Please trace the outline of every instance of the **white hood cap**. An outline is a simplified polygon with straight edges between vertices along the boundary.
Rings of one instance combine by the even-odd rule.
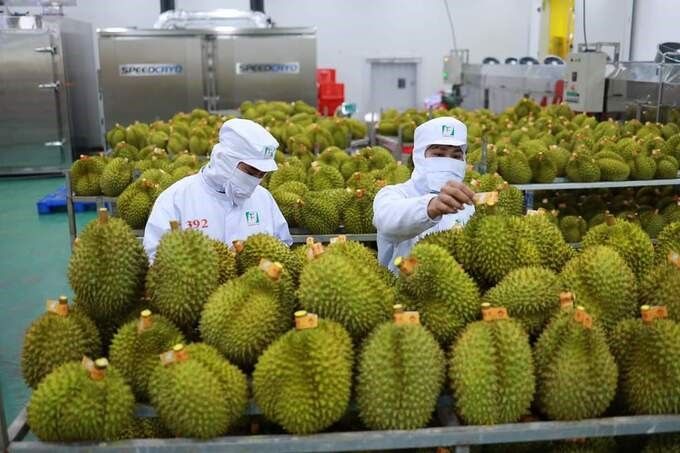
[[[263,172],[271,172],[277,170],[278,167],[274,160],[275,153],[279,145],[278,141],[262,126],[252,121],[243,119],[232,119],[225,122],[222,126],[219,133],[219,147],[228,156],[238,162],[243,162]]]
[[[465,154],[467,147],[467,128],[465,124],[459,120],[453,117],[438,117],[430,120],[422,124],[415,129],[413,155],[414,170],[411,179],[415,185],[417,190],[422,193],[427,193],[427,187],[426,176],[424,168],[425,152],[430,145],[441,145],[460,146]]]

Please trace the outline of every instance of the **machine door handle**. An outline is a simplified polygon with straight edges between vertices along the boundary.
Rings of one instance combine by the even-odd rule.
[[[57,92],[60,88],[60,83],[61,82],[57,81],[56,82],[40,84],[38,86],[39,89],[51,89]]]
[[[38,47],[34,49],[35,52],[40,53],[49,53],[53,55],[57,54],[57,48],[54,46],[49,46],[45,47]]]
[[[46,142],[45,141],[44,146],[49,147],[63,147],[64,143],[64,140],[60,140],[56,141]]]

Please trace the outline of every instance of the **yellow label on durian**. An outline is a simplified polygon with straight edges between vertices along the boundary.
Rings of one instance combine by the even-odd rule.
[[[561,292],[560,295],[560,308],[563,309],[573,308],[574,304],[574,294],[571,292]]]
[[[664,319],[668,317],[667,306],[652,306],[647,310],[643,310],[641,314],[642,320],[646,323],[650,323],[656,319]]]
[[[668,263],[676,266],[676,267],[680,267],[680,254],[674,251],[670,251],[667,256],[667,261]]]
[[[583,310],[576,310],[574,314],[574,319],[580,324],[587,329],[591,329],[592,327],[592,317],[589,315]]]
[[[84,355],[81,361],[82,366],[88,371],[90,371],[94,369],[94,361],[88,357]]]
[[[402,312],[395,312],[393,316],[394,316],[394,323],[397,325],[401,325],[414,324],[419,325],[420,321],[419,312],[415,311],[406,311]]]
[[[181,350],[177,351],[171,350],[160,354],[160,361],[163,366],[166,366],[174,363],[178,363],[187,359],[188,359],[188,355],[185,348]]]
[[[509,318],[506,307],[491,307],[482,309],[483,321],[490,321],[507,319]]]
[[[302,316],[295,316],[295,326],[296,330],[303,330],[310,329],[318,327],[318,315],[311,313],[306,313]]]
[[[63,304],[56,300],[46,300],[46,310],[51,313],[56,314],[60,316],[67,316],[69,311],[68,304]]]
[[[478,206],[481,205],[487,205],[492,206],[498,203],[498,194],[497,190],[492,192],[481,192],[474,194],[473,199],[474,204]]]

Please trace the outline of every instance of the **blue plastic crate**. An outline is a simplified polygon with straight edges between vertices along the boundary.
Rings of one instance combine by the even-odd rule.
[[[47,195],[40,199],[36,204],[37,210],[39,215],[55,213],[56,212],[66,212],[66,204],[67,192],[65,186],[62,186],[53,193]],[[74,212],[82,212],[88,210],[96,210],[96,203],[92,202],[74,202]]]

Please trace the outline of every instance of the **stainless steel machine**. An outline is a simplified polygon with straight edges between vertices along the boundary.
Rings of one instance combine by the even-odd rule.
[[[316,105],[316,31],[312,28],[242,28],[217,26],[209,29],[99,29],[100,87],[103,98],[105,125],[107,129],[117,123],[126,124],[137,120],[145,122],[168,118],[178,112],[200,107],[212,110],[224,110],[238,107],[242,101],[260,99],[291,101],[300,99]]]
[[[102,147],[97,94],[96,68],[93,43],[94,35],[92,25],[59,15],[26,15],[22,16],[0,15],[0,174],[29,174],[58,172],[69,167],[73,156]]]

